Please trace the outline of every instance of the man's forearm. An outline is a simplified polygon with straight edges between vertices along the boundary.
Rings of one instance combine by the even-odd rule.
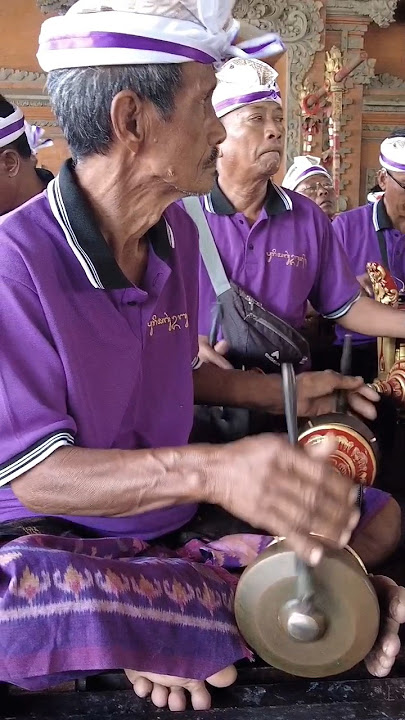
[[[194,394],[196,404],[214,405],[264,410],[273,414],[283,414],[284,406],[281,379],[280,375],[265,375],[260,373],[235,370],[225,370],[210,363],[204,363],[198,370],[194,371]]]
[[[12,483],[12,489],[19,500],[29,509],[40,514],[121,517],[134,515],[174,505],[215,500],[209,492],[209,478],[215,475],[215,466],[218,448],[208,445],[194,445],[182,448],[149,450],[105,450],[78,448],[63,448],[56,451],[48,458]]]
[[[366,297],[361,297],[350,309],[345,315],[337,320],[340,325],[349,330],[374,337],[392,337],[405,338],[405,313],[389,307]]]

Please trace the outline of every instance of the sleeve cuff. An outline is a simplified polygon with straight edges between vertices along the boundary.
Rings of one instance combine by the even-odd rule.
[[[350,309],[359,299],[361,296],[361,292],[358,292],[354,297],[343,306],[336,310],[331,313],[323,314],[326,319],[335,320],[339,318],[344,316]]]
[[[0,487],[10,482],[34,467],[40,463],[53,453],[57,449],[63,446],[74,444],[74,437],[70,430],[60,430],[49,435],[32,445],[25,451],[15,456],[6,462],[0,465]]]
[[[203,364],[201,358],[200,360],[199,356],[196,356],[192,362],[192,370],[196,370],[200,368],[202,365]]]

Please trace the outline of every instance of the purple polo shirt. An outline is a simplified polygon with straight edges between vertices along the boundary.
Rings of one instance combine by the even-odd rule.
[[[333,222],[333,228],[350,261],[350,265],[357,277],[366,272],[366,266],[368,262],[383,262],[379,245],[377,231],[383,231],[386,244],[389,269],[396,281],[400,290],[405,282],[405,235],[394,229],[386,210],[383,197],[377,203],[366,205],[341,214]],[[353,339],[358,344],[373,341],[371,337],[353,333]],[[337,326],[336,331],[337,342],[342,343],[344,335],[344,329]]]
[[[98,228],[93,214],[76,182],[69,161],[46,191],[0,221],[0,521],[35,516],[18,502],[9,485],[11,481],[42,461],[61,446],[72,445],[85,448],[141,449],[187,445],[193,419],[193,387],[192,368],[198,364],[198,238],[196,228],[185,212],[176,205],[170,206],[157,225],[149,231],[149,257],[142,288],[133,286],[122,273]],[[125,518],[74,517],[70,519],[107,535],[134,535],[144,539],[158,536],[183,526],[196,511],[195,505],[182,505]]]
[[[255,224],[251,227],[243,214],[237,213],[217,183],[212,193],[201,200],[204,211],[228,277],[250,294],[266,308],[297,329],[302,328],[306,314],[308,300],[319,313],[328,318],[336,319],[345,314],[359,296],[359,285],[351,270],[344,252],[335,238],[330,222],[324,213],[308,198],[270,183],[264,206]],[[215,304],[215,295],[208,275],[202,260],[200,260],[200,284],[199,333],[208,336],[212,326]]]

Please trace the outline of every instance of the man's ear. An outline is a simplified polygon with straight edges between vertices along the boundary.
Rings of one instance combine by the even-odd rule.
[[[11,149],[7,149],[0,153],[0,162],[4,174],[11,178],[16,176],[19,171],[21,163],[21,158],[17,151]]]
[[[380,169],[377,174],[377,181],[382,190],[385,192],[387,183],[387,173],[385,169]]]
[[[112,102],[110,114],[113,128],[116,139],[122,144],[126,146],[133,152],[137,152],[141,143],[144,141],[147,123],[145,111],[145,102],[141,100],[137,94],[130,90],[122,91],[115,96]]]

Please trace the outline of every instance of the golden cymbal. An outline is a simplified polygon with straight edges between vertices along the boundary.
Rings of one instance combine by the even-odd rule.
[[[378,634],[380,617],[378,599],[361,561],[349,550],[338,550],[327,548],[319,566],[312,570],[312,579],[315,591],[312,605],[309,611],[297,604],[297,577],[296,554],[286,547],[285,540],[272,545],[247,568],[240,579],[235,598],[235,614],[240,633],[260,657],[274,667],[291,674],[303,677],[318,678],[339,674],[348,670],[365,658],[373,646]]]

